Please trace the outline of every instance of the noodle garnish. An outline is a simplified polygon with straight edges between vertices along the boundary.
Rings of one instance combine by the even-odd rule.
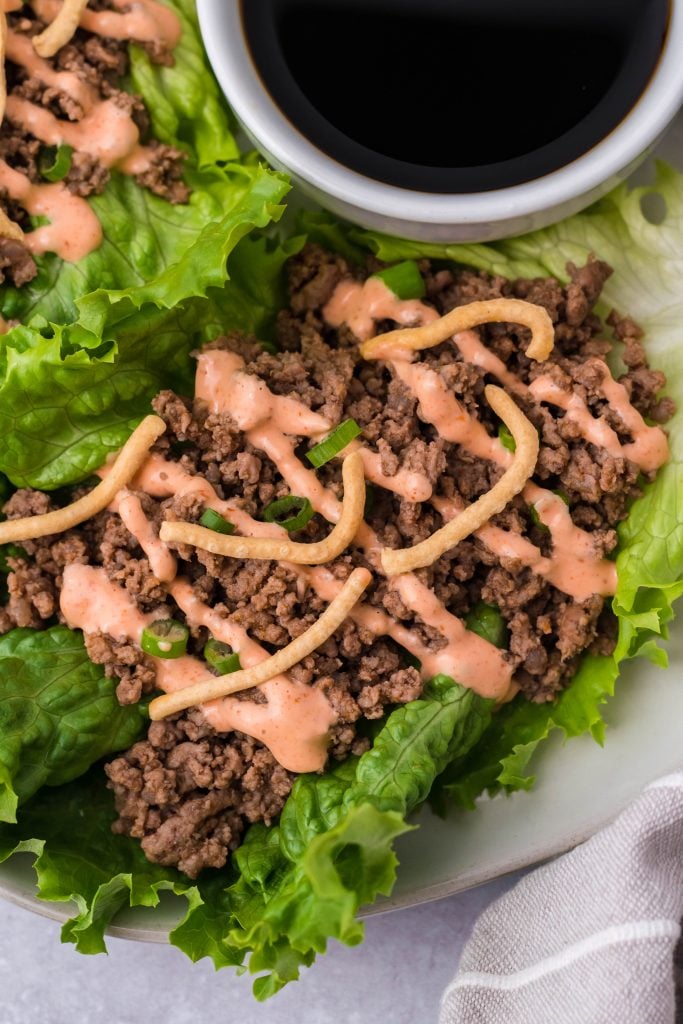
[[[30,540],[49,535],[61,533],[85,521],[105,509],[120,491],[135,475],[145,461],[152,445],[166,429],[164,421],[159,417],[152,415],[146,417],[133,432],[121,450],[113,466],[104,479],[91,491],[68,506],[44,514],[0,522],[0,544]]]
[[[263,661],[251,667],[204,681],[156,698],[149,705],[150,718],[155,721],[197,705],[258,686],[289,670],[321,646],[344,621],[371,581],[372,575],[366,568],[356,568],[352,572],[337,595],[320,617],[304,632],[285,647]]]
[[[88,0],[64,0],[56,17],[44,31],[33,38],[33,45],[38,55],[44,58],[49,58],[55,55],[59,49],[69,42],[78,28],[82,14],[87,6]]]
[[[474,302],[455,308],[440,318],[422,326],[399,329],[376,336],[360,345],[360,352],[364,359],[382,359],[384,353],[393,349],[402,349],[417,351],[435,346],[447,340],[459,332],[489,323],[499,322],[520,324],[530,329],[533,336],[526,350],[527,357],[541,362],[547,359],[554,345],[554,329],[549,315],[543,307],[519,299],[501,298]]]
[[[534,471],[539,449],[538,433],[532,424],[506,392],[497,386],[489,385],[485,389],[485,396],[492,409],[502,420],[511,433],[516,445],[512,463],[500,479],[492,488],[445,525],[423,541],[409,548],[396,549],[384,548],[381,554],[382,565],[387,575],[392,576],[431,565],[443,554],[485,524],[493,516],[501,512],[512,498],[521,491]]]
[[[297,543],[286,538],[250,537],[221,534],[203,526],[182,522],[163,522],[160,531],[161,541],[188,544],[216,555],[246,559],[283,560],[297,564],[318,565],[331,561],[343,552],[350,544],[362,523],[366,496],[363,462],[360,452],[353,452],[345,457],[342,467],[344,493],[340,519],[325,540],[311,543]]]

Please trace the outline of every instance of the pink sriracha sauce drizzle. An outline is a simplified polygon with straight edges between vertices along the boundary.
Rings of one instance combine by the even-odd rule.
[[[6,116],[47,145],[67,144],[77,151],[89,154],[105,166],[130,174],[141,174],[150,164],[150,151],[140,144],[139,130],[130,114],[109,99],[99,99],[95,91],[72,72],[60,72],[36,53],[28,36],[9,30],[7,34],[7,56],[44,84],[57,88],[77,102],[83,111],[81,119],[73,122],[57,118],[48,110],[25,99],[10,95],[6,104]],[[101,245],[102,229],[99,220],[85,199],[72,195],[62,183],[34,184],[22,173],[0,159],[0,187],[32,216],[46,216],[50,222],[25,234],[24,243],[33,254],[54,252],[67,262],[78,262]],[[80,23],[83,28],[106,37],[144,42],[159,40],[172,49],[180,39],[181,26],[176,13],[155,0],[113,0],[121,12],[84,10]],[[37,14],[47,22],[53,21],[61,6],[58,0],[34,0],[32,5]],[[5,0],[5,11],[18,9],[11,0]]]
[[[497,377],[510,392],[559,405],[575,421],[585,439],[617,456],[630,459],[646,472],[655,471],[668,459],[668,441],[661,428],[648,426],[632,404],[623,385],[614,380],[604,360],[591,359],[600,369],[602,394],[634,440],[622,446],[615,432],[602,417],[595,418],[579,395],[562,391],[548,376],[539,377],[527,388],[483,344],[475,331],[463,331],[452,338],[464,359]],[[524,538],[488,524],[476,534],[498,557],[513,557],[547,578],[556,588],[582,602],[593,594],[608,596],[615,592],[617,580],[615,563],[601,557],[589,533],[574,525],[563,499],[529,481],[522,494],[536,510],[542,523],[549,529],[554,546],[550,559]],[[382,356],[418,401],[420,416],[435,427],[442,438],[462,445],[476,457],[489,459],[506,468],[513,456],[496,438],[490,437],[481,423],[468,415],[437,372],[414,360],[414,352],[390,346]],[[375,334],[372,312],[380,309],[382,318],[414,327],[437,318],[436,310],[414,299],[407,303],[397,298],[380,279],[370,278],[365,282],[341,281],[324,310],[325,320],[336,328],[346,322],[363,342]],[[451,503],[437,499],[434,503],[447,519],[461,511]]]
[[[284,767],[296,772],[316,771],[323,767],[326,759],[326,739],[336,716],[322,692],[283,675],[273,678],[260,688],[267,701],[264,705],[229,697],[202,705],[202,712],[217,732],[240,730],[262,741]],[[60,603],[61,610],[68,625],[88,633],[101,632],[139,645],[144,628],[160,616],[156,612],[142,613],[124,589],[109,580],[104,569],[72,563],[65,568]],[[215,637],[238,648],[243,667],[248,667],[268,657],[268,653],[247,636],[246,632],[197,600],[188,581],[176,579],[169,590],[192,626],[206,625]],[[188,655],[175,659],[153,658],[158,686],[167,693],[210,677],[204,662]]]
[[[241,356],[225,350],[208,350],[198,357],[196,395],[214,413],[229,413],[252,445],[269,456],[292,492],[308,497],[316,511],[332,523],[338,521],[342,504],[295,455],[296,437],[320,438],[332,425],[297,400],[273,394],[261,379],[246,373]],[[245,668],[269,656],[243,629],[197,600],[188,581],[176,577],[176,560],[147,519],[135,490],[160,498],[193,493],[233,522],[243,536],[287,536],[280,526],[258,522],[230,502],[220,499],[208,481],[153,453],[128,490],[121,491],[112,505],[143,548],[155,573],[183,611],[190,626],[203,626],[238,652]],[[405,606],[441,634],[446,643],[438,651],[427,647],[414,632],[383,610],[360,601],[349,615],[360,627],[377,636],[388,635],[420,660],[425,679],[442,671],[485,696],[504,702],[517,692],[505,653],[472,632],[412,573],[390,579]],[[237,728],[262,740],[284,766],[296,771],[318,770],[325,764],[327,735],[337,716],[318,690],[283,675],[260,687],[267,702],[259,704],[228,698],[202,706],[203,712],[219,732]],[[615,566],[596,551],[590,534],[573,524],[567,506],[556,495],[530,482],[523,492],[549,530],[554,544],[551,557],[544,556],[526,537],[487,524],[477,534],[499,557],[516,559],[577,600],[613,593],[616,585]],[[508,466],[512,455],[460,406],[439,375],[404,352],[392,352],[389,361],[394,371],[417,398],[421,415],[445,439],[462,445],[477,456]],[[62,610],[69,625],[91,632],[99,630],[137,642],[145,625],[155,617],[140,613],[123,589],[107,579],[104,570],[70,565],[64,575]],[[666,435],[640,421],[622,386],[613,381],[605,367],[604,389],[634,440],[628,450],[649,464],[667,454],[660,441]],[[384,477],[376,454],[355,441],[363,456],[368,477],[413,500],[431,501],[446,520],[461,511],[458,502],[433,496],[431,483],[422,473]],[[414,325],[424,309],[424,319],[434,319],[434,311],[416,302],[402,303],[379,281],[386,294],[380,295],[375,282],[368,291],[374,316]],[[209,676],[202,661],[186,656],[173,662],[155,658],[158,685],[168,692]],[[453,339],[472,361],[499,377],[511,390],[526,391],[524,384],[504,379],[509,373],[493,353],[488,352],[474,332],[464,332]],[[301,596],[309,586],[326,602],[332,601],[343,585],[326,566],[297,566],[281,562],[299,578]],[[363,307],[354,311],[348,295],[362,306],[362,285],[343,283],[345,315],[352,316],[359,329],[367,332],[369,315]],[[378,556],[382,543],[365,522],[354,539],[376,571],[381,571]],[[328,321],[336,325],[336,293],[325,312]]]
[[[291,421],[277,413],[283,398],[272,394],[262,382],[261,402],[243,403],[245,393],[240,383],[244,375],[242,358],[231,352],[212,350],[199,355],[196,388],[196,397],[205,400],[211,413],[228,412],[246,434],[247,440],[269,456],[292,492],[309,499],[315,510],[332,522],[336,522],[340,514],[340,503],[334,494],[323,487],[315,473],[304,466],[294,453],[295,442],[281,431]],[[463,623],[440,605],[436,624],[433,593],[413,576],[409,606],[426,622],[440,629],[449,644],[438,652],[439,669],[434,670],[436,654],[413,637],[409,643],[405,644],[407,630],[388,615],[377,616],[374,609],[359,603],[350,616],[377,635],[388,634],[405,646],[423,662],[423,675],[429,679],[447,663],[456,679],[490,697],[501,699],[510,686],[511,668],[499,650],[465,628]],[[378,554],[382,544],[367,524],[363,524],[355,540],[375,569],[379,570]],[[297,434],[315,438],[331,429],[328,423],[321,432],[321,418],[302,405],[296,426]],[[332,580],[315,569],[307,569],[304,574],[309,584],[327,601],[336,595]],[[431,494],[431,483],[420,473],[420,485]],[[343,585],[337,580],[337,591]]]

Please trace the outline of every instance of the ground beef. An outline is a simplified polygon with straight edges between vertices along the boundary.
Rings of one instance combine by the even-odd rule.
[[[149,694],[155,687],[156,673],[152,663],[137,646],[127,642],[117,641],[103,633],[85,634],[85,643],[89,658],[93,663],[104,665],[106,676],[120,680],[117,685],[116,692],[119,703],[123,705],[137,703],[143,694]]]
[[[188,202],[191,191],[190,187],[182,180],[183,166],[186,156],[184,152],[174,147],[159,143],[156,139],[149,143],[150,157],[150,162],[148,167],[143,171],[135,175],[135,180],[142,186],[174,204],[183,204]]]
[[[0,284],[8,279],[18,288],[34,279],[37,273],[37,266],[30,252],[22,242],[10,238],[0,237]]]
[[[72,194],[84,197],[100,194],[105,190],[110,178],[110,172],[105,166],[86,153],[73,152],[69,171],[64,179],[64,183]]]
[[[39,182],[38,160],[41,150],[41,143],[32,136],[28,136],[19,128],[5,119],[0,134],[0,157],[12,166],[23,173],[33,182]]]
[[[236,732],[228,745],[191,712],[187,715],[151,724],[146,740],[136,743],[127,753],[108,764],[105,769],[114,793],[119,818],[114,827],[114,831],[138,838],[148,859],[156,863],[176,866],[194,879],[204,868],[218,868],[224,865],[230,851],[238,847],[246,824],[259,821],[270,824],[279,814],[292,786],[293,776],[279,765],[262,743]]]
[[[267,353],[254,338],[233,333],[210,344],[240,354],[247,373],[259,376],[275,394],[293,396],[334,423],[354,416],[389,477],[401,469],[425,475],[439,498],[469,503],[490,489],[501,476],[502,468],[441,439],[422,418],[415,399],[385,363],[362,361],[349,329],[331,330],[321,310],[348,269],[344,261],[311,245],[290,262],[291,304],[277,322],[284,351]],[[197,711],[151,726],[147,737],[106,767],[119,815],[115,830],[139,838],[149,859],[195,874],[207,867],[221,867],[250,822],[275,819],[293,781],[264,746],[237,732],[217,734]],[[416,575],[453,614],[465,619],[480,600],[499,608],[507,629],[507,660],[526,699],[549,701],[568,683],[586,649],[607,655],[615,646],[615,619],[601,597],[575,602],[512,557],[498,557],[472,535]],[[581,395],[595,415],[604,415],[623,440],[626,430],[601,397],[600,359],[610,350],[593,307],[610,268],[594,259],[583,268],[570,267],[567,287],[552,279],[510,281],[487,274],[421,266],[429,301],[441,312],[475,299],[516,296],[544,305],[554,322],[557,342],[551,359],[540,367],[526,358],[527,330],[498,323],[481,329],[482,340],[527,384],[544,372],[562,389]],[[146,612],[183,619],[134,538],[116,514],[107,510],[62,537],[26,542],[24,554],[11,561],[8,604],[0,613],[0,632],[18,624],[40,627],[59,618],[58,596],[64,567],[74,561],[99,565]],[[420,697],[424,680],[403,649],[349,619],[318,649],[291,670],[296,681],[322,690],[337,715],[328,746],[331,760],[361,754],[369,747],[372,724],[395,706]],[[239,625],[270,651],[288,644],[320,616],[326,605],[292,568],[274,562],[230,559],[179,545],[179,571],[188,578],[197,597]],[[273,462],[246,440],[229,413],[213,414],[200,402],[163,390],[151,404],[168,426],[156,450],[210,482],[218,494],[260,519],[267,504],[290,491]],[[541,444],[536,477],[567,500],[574,523],[589,531],[596,553],[602,557],[615,550],[617,525],[640,488],[637,467],[586,443],[558,410],[523,399],[525,410],[539,431]],[[443,524],[432,503],[414,503],[382,487],[368,487],[366,520],[382,544],[395,547],[419,543]],[[98,633],[87,638],[88,655],[115,681],[120,702],[135,702],[154,688],[154,669],[139,648]],[[637,325],[615,316],[609,318],[627,369],[621,380],[644,415],[665,419],[673,406],[659,395],[663,376],[649,369]],[[452,343],[426,350],[421,356],[465,407],[494,434],[499,425],[482,400],[486,377],[481,368],[464,362]],[[446,638],[407,607],[387,581],[375,573],[363,601],[396,619],[433,652],[443,647]],[[161,500],[140,492],[143,510],[156,531],[165,520],[199,521],[205,504],[195,493]],[[551,538],[519,494],[492,523],[525,537],[549,556]],[[4,508],[10,517],[45,512],[51,505],[47,495],[21,489]],[[362,551],[350,548],[327,567],[342,582],[357,565],[369,566]],[[334,460],[317,470],[320,482],[342,496],[340,465]],[[293,539],[319,541],[330,528],[316,515]],[[209,637],[205,627],[192,627],[188,651],[198,655]],[[310,442],[302,440],[296,452],[303,458]],[[264,701],[259,690],[240,699]]]

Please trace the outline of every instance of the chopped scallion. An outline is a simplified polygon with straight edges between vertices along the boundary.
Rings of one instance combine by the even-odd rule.
[[[421,299],[427,291],[416,261],[408,260],[383,269],[372,276],[379,278],[400,300]]]
[[[42,177],[51,182],[58,182],[63,180],[71,170],[73,148],[65,143],[60,145],[47,147],[42,150],[39,159],[39,170]]]
[[[232,534],[235,530],[235,526],[216,511],[207,507],[202,514],[199,523],[206,528],[218,533],[226,535]]]
[[[231,646],[211,638],[204,647],[204,657],[211,667],[217,671],[219,675],[223,675],[237,671],[241,669],[239,654],[232,651]]]
[[[550,532],[549,528],[542,520],[534,504],[529,504],[529,511],[533,524],[541,530],[546,533]],[[565,491],[561,489],[557,489],[553,493],[562,500],[565,505],[569,505],[569,498]]]
[[[293,495],[289,495],[273,502],[266,507],[263,514],[266,521],[282,526],[290,533],[304,528],[314,515],[314,510],[309,499]]]
[[[468,614],[465,621],[467,628],[498,648],[505,649],[508,645],[508,634],[507,625],[498,607],[480,600],[473,607]]]
[[[536,508],[533,504],[528,505],[532,523],[543,532],[549,532],[548,528],[542,521]]]
[[[505,425],[501,423],[498,429],[498,436],[500,441],[504,448],[511,452],[516,452],[516,443],[510,431]]]
[[[315,468],[320,468],[338,454],[355,438],[361,433],[361,428],[354,419],[347,419],[333,430],[330,435],[307,452],[306,457]]]
[[[177,659],[186,653],[189,635],[189,631],[186,626],[172,619],[156,620],[143,630],[141,641],[142,650],[151,656],[166,659]]]

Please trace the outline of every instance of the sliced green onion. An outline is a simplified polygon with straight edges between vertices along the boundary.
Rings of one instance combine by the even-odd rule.
[[[167,659],[176,659],[185,654],[189,636],[189,631],[186,626],[172,619],[157,620],[143,630],[141,641],[142,650],[152,656]]]
[[[239,654],[233,652],[230,646],[226,644],[211,638],[204,647],[204,657],[211,667],[217,671],[219,675],[223,675],[237,671],[241,669]]]
[[[149,705],[154,698],[159,695],[158,691],[154,691],[154,692],[143,695],[135,706],[143,719],[148,721],[150,718],[149,709]]]
[[[372,275],[380,279],[400,300],[418,299],[424,297],[426,290],[425,284],[415,261],[408,260],[386,268]]]
[[[226,535],[234,533],[235,529],[234,525],[213,509],[206,508],[200,517],[199,524],[215,532]]]
[[[516,452],[516,443],[510,431],[505,425],[501,423],[498,429],[498,437],[504,448],[511,452]]]
[[[325,439],[316,445],[306,453],[306,457],[315,468],[319,468],[328,462],[340,452],[355,438],[361,433],[361,428],[354,419],[348,419],[335,428]]]
[[[63,180],[71,170],[73,148],[65,143],[58,146],[45,147],[41,152],[39,160],[39,171],[42,177],[51,182],[58,182]]]
[[[536,527],[545,532],[549,532],[548,528],[542,521],[534,504],[532,504],[527,507],[529,507],[530,515],[533,523]]]
[[[508,647],[508,633],[506,623],[497,606],[489,604],[481,600],[472,607],[465,620],[467,628],[502,650]]]
[[[314,514],[314,510],[309,499],[293,495],[289,495],[273,502],[266,507],[263,513],[265,520],[283,527],[290,532],[299,530],[306,526]],[[288,514],[295,511],[294,515]]]
[[[550,532],[548,527],[541,519],[535,505],[531,504],[530,503],[529,508],[531,518],[534,525],[544,532]],[[569,500],[568,496],[564,490],[559,489],[552,492],[563,501],[565,505],[569,505]]]

